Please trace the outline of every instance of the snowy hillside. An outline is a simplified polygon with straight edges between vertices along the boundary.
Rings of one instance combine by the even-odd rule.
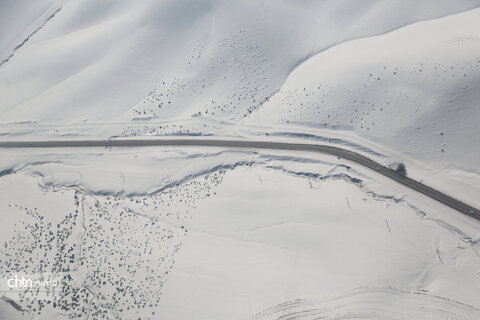
[[[64,1],[59,12],[24,44],[20,50],[4,53],[4,57],[15,54],[0,70],[0,85],[2,122],[35,121],[60,122],[110,120],[134,116],[189,117],[199,112],[218,119],[239,119],[255,109],[280,88],[290,72],[297,66],[315,53],[349,40],[381,34],[414,22],[448,15],[477,6],[477,1],[423,1],[421,5],[414,1],[396,1],[392,2],[364,1],[355,3],[332,1],[214,1],[89,1]],[[24,32],[24,25],[33,18],[22,8],[12,8],[19,14],[18,33]],[[134,105],[144,99],[155,103]],[[2,15],[11,16],[9,10],[2,10]]]
[[[403,160],[414,174],[446,192],[451,184],[460,189],[462,200],[478,204],[480,174],[476,168],[478,149],[469,147],[480,135],[476,121],[479,116],[478,99],[479,71],[479,10],[470,10],[478,5],[477,1],[432,1],[383,1],[306,1],[296,3],[288,1],[105,1],[40,1],[31,6],[22,2],[6,1],[3,9],[2,64],[0,68],[0,110],[1,134],[6,138],[23,138],[102,137],[178,134],[248,135],[292,131],[336,138],[353,132],[352,144],[364,137],[363,147],[373,143],[385,157],[384,164]]]
[[[282,127],[286,131],[289,126],[321,129],[325,132],[334,131],[347,131],[396,153],[397,159],[410,163],[422,163],[434,170],[436,174],[450,176],[458,181],[467,182],[467,188],[475,187],[475,193],[468,196],[475,202],[480,188],[480,172],[477,167],[480,156],[479,142],[480,130],[477,122],[480,117],[480,32],[479,27],[480,9],[432,21],[418,23],[381,36],[348,42],[328,50],[305,62],[293,72],[279,91],[246,122]],[[419,170],[414,175],[434,184],[435,180]]]
[[[0,319],[287,319],[335,319],[344,317],[382,319],[480,319],[480,222],[350,160],[310,152],[210,147],[109,147],[0,149]],[[0,141],[138,139],[177,137],[256,140],[322,144],[349,149],[391,168],[400,162],[406,164],[408,176],[478,208],[480,204],[480,125],[480,2],[476,0],[340,0],[208,0],[204,1],[182,0],[46,0],[24,1],[0,0]],[[11,288],[8,281],[15,276],[56,280],[59,285],[45,288]]]

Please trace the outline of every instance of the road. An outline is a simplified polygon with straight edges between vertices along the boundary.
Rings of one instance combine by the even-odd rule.
[[[310,152],[326,154],[342,158],[351,161],[368,168],[393,180],[411,189],[421,193],[449,207],[474,218],[480,221],[480,210],[479,210],[448,195],[412,179],[401,175],[397,172],[382,165],[362,155],[355,152],[336,147],[316,144],[276,142],[260,141],[232,140],[206,139],[190,139],[136,139],[114,140],[89,140],[35,141],[16,141],[0,142],[0,148],[61,148],[65,147],[72,148],[95,147],[136,147],[159,146],[187,146],[210,147],[253,149],[295,151]]]

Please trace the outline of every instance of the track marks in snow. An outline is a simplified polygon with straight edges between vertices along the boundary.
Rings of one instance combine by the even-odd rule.
[[[332,296],[320,301],[312,301],[305,299],[300,299],[279,304],[256,315],[252,320],[292,320],[337,319],[394,319],[429,319],[434,320],[439,319],[466,320],[480,317],[480,309],[449,299],[428,294],[420,291],[412,292],[390,287],[383,288],[358,288],[345,293]]]

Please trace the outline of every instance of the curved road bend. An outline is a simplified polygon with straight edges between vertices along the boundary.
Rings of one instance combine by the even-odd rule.
[[[189,139],[134,139],[128,140],[92,140],[34,141],[30,142],[26,141],[18,141],[0,142],[0,148],[28,148],[89,147],[133,147],[156,146],[189,146],[212,147],[235,148],[280,150],[312,152],[322,153],[339,157],[359,164],[383,175],[397,182],[440,202],[449,207],[474,218],[480,221],[480,210],[472,207],[439,191],[410,178],[401,175],[395,171],[384,166],[360,154],[347,150],[335,147],[315,144],[275,142],[259,141],[231,140]]]

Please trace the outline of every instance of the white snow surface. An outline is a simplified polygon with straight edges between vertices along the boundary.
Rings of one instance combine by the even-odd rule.
[[[302,304],[293,311],[302,313],[309,304],[333,319],[335,314],[356,313],[377,318],[395,319],[420,317],[427,312],[431,317],[448,315],[455,319],[474,319],[480,315],[478,301],[480,282],[479,260],[480,226],[478,222],[417,194],[357,165],[326,156],[303,153],[293,156],[287,152],[257,152],[200,148],[159,150],[154,148],[122,149],[98,149],[89,151],[69,150],[19,150],[0,159],[6,164],[14,157],[18,163],[34,157],[37,161],[2,172],[0,209],[4,218],[0,239],[3,243],[1,265],[2,277],[8,279],[13,264],[17,271],[31,276],[45,273],[60,274],[61,286],[49,292],[27,291],[23,297],[3,286],[8,296],[30,312],[17,315],[42,319],[83,317],[188,319],[195,317],[214,319],[260,319],[274,307],[273,319],[281,319],[283,312],[274,306],[302,299]],[[39,303],[43,299],[55,302],[57,307]],[[1,312],[11,312],[11,306],[6,303]],[[63,298],[67,291],[72,300]]]
[[[480,116],[480,27],[480,9],[432,21],[414,24],[393,32],[380,36],[348,42],[330,49],[310,59],[292,72],[282,88],[247,121],[268,126],[291,124],[295,126],[315,128],[320,127],[350,132],[395,152],[397,159],[413,166],[413,176],[445,190],[449,189],[424,170],[416,170],[417,164],[424,164],[438,176],[448,176],[457,181],[467,182],[467,188],[460,188],[457,192],[460,197],[473,187],[476,194],[480,191],[480,173],[477,166],[480,157],[478,120]],[[472,194],[466,197],[475,201],[476,196]]]
[[[349,317],[379,319],[480,319],[480,223],[350,161],[313,153],[188,147],[139,148],[98,148],[2,149],[0,155],[0,319],[286,319],[343,319]],[[170,137],[205,137],[329,144],[356,151],[383,164],[405,163],[409,176],[471,204],[480,207],[480,173],[477,167],[480,157],[480,22],[480,3],[476,0],[309,1],[275,0],[174,0],[108,0],[0,1],[0,140],[110,139]],[[5,282],[14,272],[33,277],[42,275],[60,280],[60,286],[49,290],[10,290]]]
[[[351,138],[349,142],[364,147],[374,146],[384,157],[375,159],[384,163],[405,162],[411,176],[474,205],[479,205],[478,141],[480,49],[479,4],[477,0],[443,1],[214,1],[45,1],[29,5],[24,1],[7,1],[1,3],[0,20],[6,27],[2,29],[0,79],[0,135],[5,139],[69,139],[172,135],[217,135],[251,138],[273,132],[280,139],[306,134],[335,139],[345,135]]]
[[[350,1],[190,1],[101,1],[88,0],[84,1],[64,1],[59,12],[22,46],[0,70],[0,85],[2,122],[35,121],[60,122],[109,120],[133,116],[132,107],[158,86],[170,102],[160,111],[155,110],[151,116],[169,117],[188,116],[206,109],[215,113],[215,105],[226,105],[224,112],[216,111],[216,117],[222,119],[240,119],[250,109],[254,109],[278,89],[293,69],[312,55],[349,40],[382,34],[414,22],[445,16],[478,6],[478,2],[473,0],[443,1],[371,1],[354,2]],[[20,12],[18,20],[26,23],[32,18],[26,13]],[[1,14],[8,16],[13,12],[4,9]]]

